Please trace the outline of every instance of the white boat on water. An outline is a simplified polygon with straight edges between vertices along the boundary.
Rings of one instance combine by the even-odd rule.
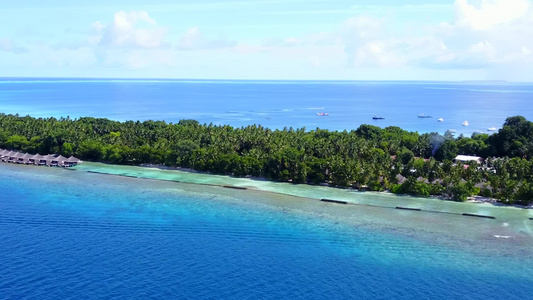
[[[443,118],[439,118],[438,121],[439,122],[443,122],[444,121]]]
[[[497,128],[495,127],[491,127],[486,130],[490,131],[497,131]]]
[[[462,126],[469,126],[469,125],[468,121],[465,120],[462,124]]]

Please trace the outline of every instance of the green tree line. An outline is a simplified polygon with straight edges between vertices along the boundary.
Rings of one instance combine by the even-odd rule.
[[[258,176],[277,181],[314,184],[327,183],[333,186],[363,188],[376,191],[389,190],[393,192],[423,196],[436,195],[464,201],[468,196],[479,195],[494,197],[503,202],[527,204],[533,201],[533,123],[520,116],[508,118],[502,128],[494,135],[476,134],[471,137],[462,136],[455,138],[449,134],[407,132],[397,127],[380,128],[372,125],[362,125],[355,131],[331,131],[317,128],[313,130],[286,128],[282,130],[272,130],[258,125],[236,128],[229,126],[203,125],[194,120],[182,120],[175,124],[162,121],[133,121],[119,122],[106,119],[86,117],[73,120],[69,118],[36,118],[24,116],[0,114],[0,148],[43,154],[57,153],[67,156],[73,155],[85,160],[134,165],[148,163],[182,167],[211,173],[238,176]],[[482,165],[471,163],[468,167],[451,162],[457,154],[476,155],[486,158]]]

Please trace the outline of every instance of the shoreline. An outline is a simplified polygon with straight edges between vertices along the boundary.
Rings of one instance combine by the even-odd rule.
[[[150,169],[154,169],[173,172],[172,171],[218,177],[224,177],[239,180],[248,180],[265,183],[281,184],[285,184],[293,186],[312,187],[318,187],[332,189],[332,191],[346,191],[364,194],[365,193],[386,196],[398,197],[398,199],[405,197],[411,197],[425,201],[430,199],[441,201],[445,203],[468,203],[481,206],[486,204],[499,208],[514,208],[528,210],[533,208],[533,204],[526,206],[515,204],[505,204],[497,201],[496,199],[479,196],[469,197],[467,201],[454,201],[444,197],[435,196],[425,197],[421,197],[413,195],[403,194],[395,194],[389,191],[368,191],[351,188],[340,188],[325,184],[316,185],[310,184],[294,184],[287,182],[278,182],[269,180],[263,177],[238,177],[227,175],[220,175],[197,171],[189,168],[174,167],[170,167],[162,165],[152,164],[140,164],[132,167],[136,167]],[[266,189],[262,189],[253,185],[245,185],[233,186],[229,184],[209,184],[205,183],[185,182],[194,184],[203,185],[242,189],[243,188],[284,195],[321,200],[321,197],[304,196],[300,196],[280,191],[273,191]],[[156,179],[154,178],[131,176],[118,174],[102,173],[105,174],[127,177],[136,177],[142,179]],[[109,166],[120,166],[122,165],[105,164]],[[389,208],[386,206],[374,205],[374,206]],[[356,205],[361,203],[349,202]],[[175,180],[165,180],[168,181],[177,181]]]
[[[533,204],[531,204],[527,206],[516,204],[505,204],[500,202],[495,199],[481,196],[471,196],[473,197],[468,197],[467,203],[484,204],[489,204],[498,207],[513,207],[523,209],[533,209]]]
[[[173,167],[157,164],[121,165],[102,162],[92,162],[88,161],[89,164],[101,164],[110,167],[130,167],[144,169],[154,169],[173,172],[180,172],[188,174],[194,174],[217,177],[223,177],[238,180],[248,180],[257,182],[279,184],[285,184],[293,186],[312,187],[318,187],[332,189],[332,191],[346,191],[364,194],[365,193],[387,196],[392,196],[400,198],[405,197],[411,197],[425,201],[432,199],[449,203],[468,203],[476,205],[489,205],[500,208],[514,208],[528,210],[533,209],[533,203],[527,206],[516,204],[507,204],[499,202],[497,199],[480,196],[469,196],[466,201],[455,201],[446,197],[432,195],[428,197],[424,197],[407,194],[395,194],[388,190],[382,191],[371,191],[358,189],[351,187],[346,188],[334,186],[326,183],[318,184],[300,183],[296,184],[289,182],[280,182],[269,180],[264,177],[255,177],[249,176],[243,177],[239,177],[228,175],[222,175],[199,171],[189,168],[177,167]],[[324,202],[345,202],[344,200],[326,199],[306,195],[302,196],[280,191],[265,190],[253,185],[239,185],[208,183],[184,181],[167,179],[162,179],[147,177],[96,171],[92,170],[82,170],[84,172],[133,178],[158,180],[185,183],[234,189],[247,190],[247,189],[265,192],[282,195],[321,200],[334,200]],[[78,170],[77,166],[69,168],[61,168],[72,171]],[[368,204],[363,204],[364,205],[388,208],[388,206],[384,206]],[[346,204],[358,205],[362,205],[351,201]]]
[[[443,201],[462,203],[485,204],[489,204],[498,207],[510,207],[524,209],[533,209],[533,203],[527,206],[516,204],[505,204],[500,202],[496,199],[482,196],[474,196],[468,197],[467,201],[462,202],[460,201],[455,201],[446,197],[437,196],[423,197],[406,194],[395,194],[390,191],[369,191],[352,188],[343,188],[330,185],[326,183],[317,185],[306,183],[294,184],[294,185],[313,186],[318,186],[341,190],[350,190],[356,192],[367,193],[374,193],[386,195],[392,195],[400,197],[405,196],[415,197],[421,199],[435,199]],[[262,177],[238,177],[227,175],[221,175],[198,171],[190,168],[174,167],[170,167],[162,165],[152,164],[141,164],[136,167],[147,168],[153,168],[161,170],[185,172],[195,174],[201,174],[211,176],[226,176],[230,178],[245,179],[266,182],[275,182]],[[252,186],[248,186],[245,188],[260,190],[256,187]],[[278,192],[278,194],[289,195],[289,194]],[[289,182],[284,182],[288,184],[293,184]]]

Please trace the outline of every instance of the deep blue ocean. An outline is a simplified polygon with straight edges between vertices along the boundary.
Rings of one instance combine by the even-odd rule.
[[[237,127],[256,124],[275,129],[287,127],[312,129],[349,130],[356,129],[362,124],[373,124],[381,127],[396,126],[411,131],[444,133],[448,128],[469,135],[476,131],[485,132],[491,127],[500,128],[508,116],[521,115],[533,121],[533,83],[479,82],[409,82],[287,81],[131,80],[20,79],[0,78],[0,112],[41,117],[69,117],[74,118],[85,116],[103,117],[121,121],[130,120],[163,120],[174,123],[182,119],[196,119],[202,123],[227,124]],[[418,118],[419,113],[434,117],[425,119]],[[385,120],[372,120],[373,116],[384,116]],[[329,113],[329,116],[316,116],[321,112]],[[461,126],[464,121],[470,122],[468,127]],[[436,122],[441,117],[445,122]]]

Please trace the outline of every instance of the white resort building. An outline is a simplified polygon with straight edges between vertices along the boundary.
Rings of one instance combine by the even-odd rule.
[[[483,160],[481,157],[464,155],[458,155],[454,160],[454,162],[461,162],[465,163],[466,162],[470,162],[474,161],[480,164],[484,161]]]

